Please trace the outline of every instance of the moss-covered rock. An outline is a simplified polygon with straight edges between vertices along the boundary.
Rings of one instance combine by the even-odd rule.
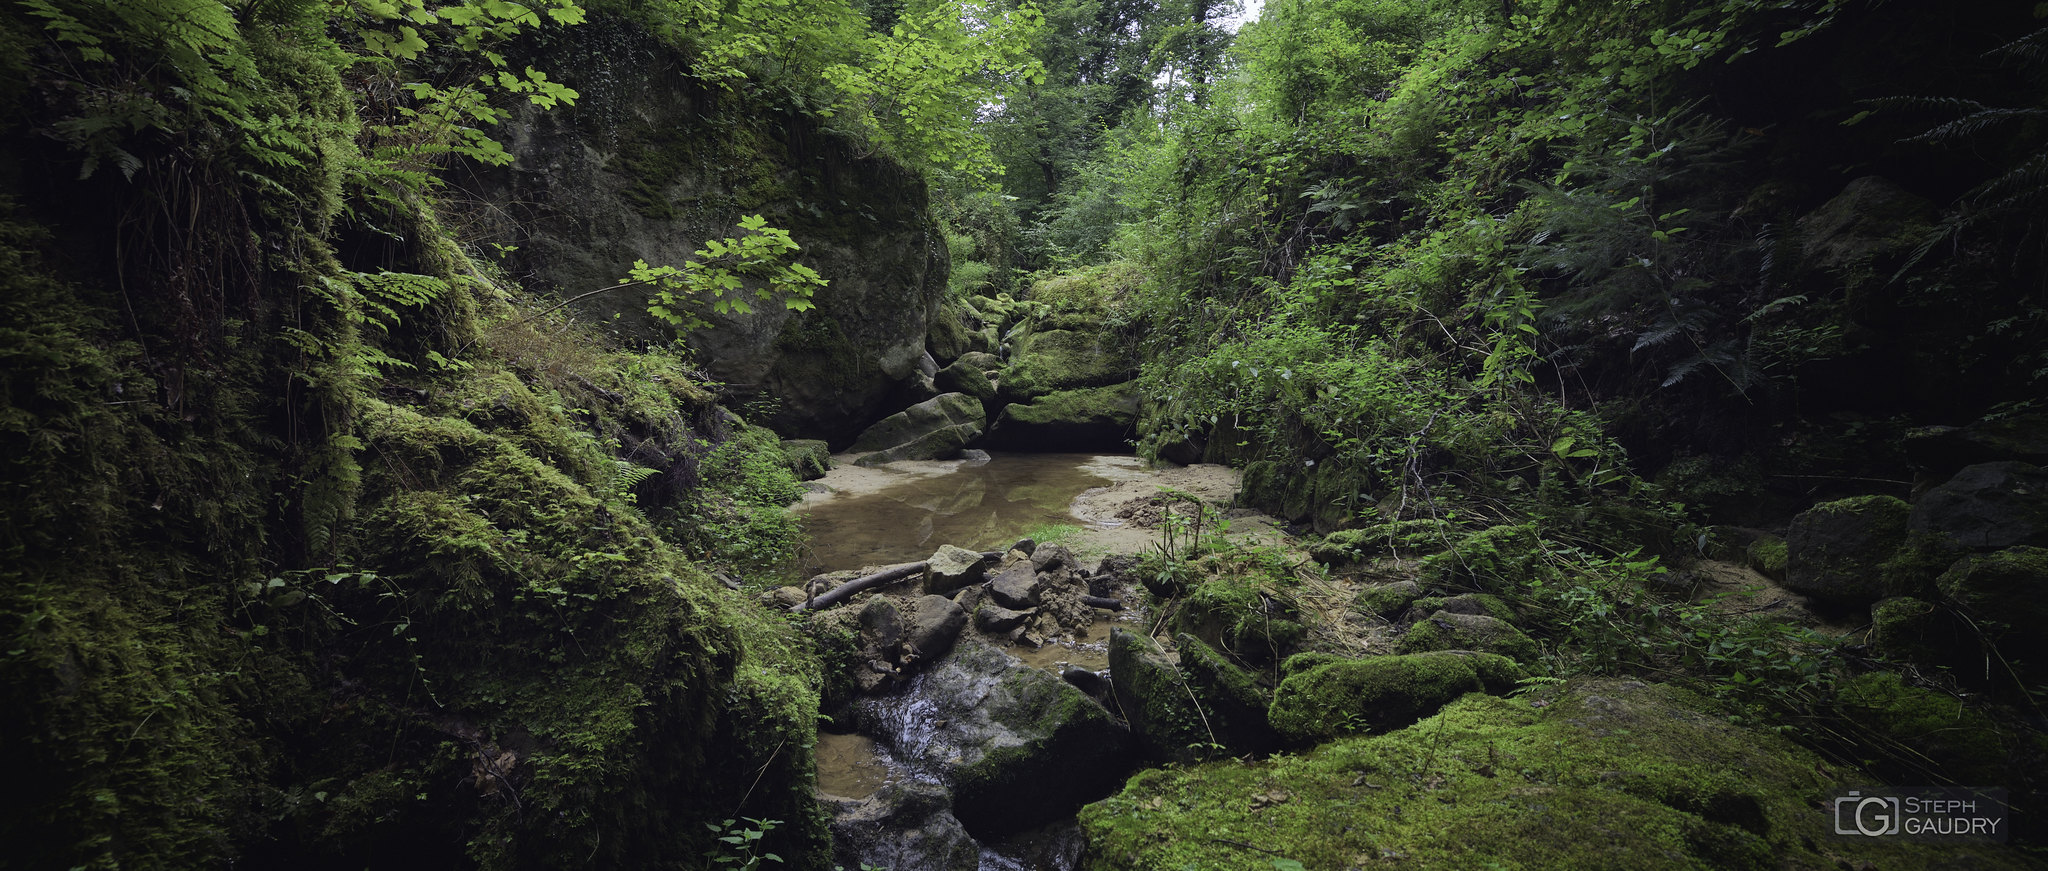
[[[1388,554],[1394,555],[1439,550],[1447,545],[1448,525],[1440,520],[1425,518],[1376,524],[1359,528],[1331,532],[1309,548],[1310,556],[1318,562],[1333,565]]]
[[[1941,768],[1943,775],[1961,784],[1988,785],[2011,783],[2004,733],[1988,718],[1952,696],[1905,684],[1898,674],[1889,671],[1865,673],[1845,682],[1837,690],[1834,707],[1851,729],[1870,732],[1882,738],[1873,744],[1889,754],[1929,760]]]
[[[1119,628],[1112,630],[1108,653],[1111,684],[1116,701],[1144,753],[1153,760],[1186,762],[1210,757],[1209,744],[1220,743],[1209,736],[1213,726],[1196,707],[1197,702],[1175,662],[1149,637]]]
[[[1180,656],[1180,668],[1188,686],[1204,707],[1210,729],[1229,755],[1261,755],[1273,749],[1276,738],[1267,722],[1267,712],[1270,702],[1269,694],[1261,689],[1254,675],[1199,639],[1182,632],[1175,640]]]
[[[1403,635],[1399,648],[1404,653],[1453,650],[1465,650],[1499,654],[1520,662],[1533,662],[1539,652],[1535,642],[1511,623],[1493,616],[1440,611],[1416,623]]]
[[[1786,540],[1788,551],[1784,587],[1817,598],[1848,601],[1872,601],[1885,595],[1879,567],[1894,555],[1906,537],[1907,517],[1912,508],[1893,496],[1874,495],[1855,497],[1819,504],[1793,519]]]
[[[1285,520],[1306,523],[1319,533],[1340,530],[1371,506],[1370,486],[1372,470],[1331,458],[1309,465],[1292,456],[1282,459],[1261,459],[1246,464],[1243,471],[1241,497],[1247,504]],[[1217,446],[1224,439],[1211,436],[1209,461],[1216,461]]]
[[[1305,633],[1294,608],[1281,599],[1265,595],[1257,578],[1227,576],[1208,579],[1188,594],[1176,618],[1176,631],[1187,633],[1246,661],[1258,663],[1276,662],[1285,657]]]
[[[855,462],[863,466],[902,460],[952,459],[959,455],[960,450],[980,436],[984,429],[986,419],[980,402],[972,396],[959,393],[948,393],[918,403],[868,427],[854,443],[849,451],[867,454]]]
[[[1765,534],[1757,537],[1744,551],[1744,561],[1749,567],[1768,578],[1780,581],[1784,579],[1789,557],[1786,541],[1780,536]]]
[[[1933,664],[1946,661],[1953,641],[1949,616],[1933,603],[1918,598],[1901,596],[1882,599],[1871,607],[1871,627],[1866,641],[1873,652],[1884,658],[1900,661]]]
[[[956,359],[941,369],[933,378],[934,388],[944,393],[959,393],[971,396],[983,404],[984,413],[995,407],[997,393],[995,384],[990,378],[987,370],[969,361]]]
[[[1012,404],[1003,408],[987,437],[991,447],[1051,451],[1093,451],[1120,452],[1128,450],[1137,420],[1139,402],[1135,384],[1123,383],[1104,387],[1058,391],[1039,396],[1027,404]]]
[[[1289,675],[1278,686],[1267,718],[1281,739],[1301,747],[1348,734],[1389,731],[1408,725],[1469,692],[1507,692],[1522,673],[1513,661],[1495,654],[1447,651],[1322,662]]]
[[[1715,868],[1831,867],[1843,862],[1889,868],[2026,867],[2028,860],[2000,848],[1834,838],[1825,800],[1864,783],[1845,771],[1846,784],[1825,773],[1836,768],[1777,736],[1735,726],[1711,703],[1674,688],[1626,681],[1584,679],[1551,698],[1533,700],[1467,695],[1429,719],[1392,734],[1344,739],[1298,756],[1282,756],[1258,763],[1225,762],[1138,774],[1118,795],[1084,808],[1080,819],[1090,845],[1084,868],[1094,871],[1135,868],[1223,869],[1267,868],[1284,858],[1318,870],[1360,867],[1581,869],[1642,867]]]
[[[1352,604],[1353,609],[1365,614],[1387,620],[1394,620],[1414,602],[1421,598],[1422,589],[1414,580],[1404,580],[1365,587],[1358,592]]]
[[[781,448],[793,473],[801,480],[813,480],[824,477],[831,467],[830,451],[827,443],[821,440],[780,440]]]
[[[1962,558],[1941,575],[1937,584],[1944,599],[1970,618],[1986,639],[1996,643],[2007,656],[2032,663],[2048,648],[2048,638],[2040,631],[2048,617],[2048,549],[2022,546]]]
[[[1131,343],[1101,330],[1084,331],[1060,329],[1028,333],[1020,339],[1010,356],[1010,363],[1002,379],[1001,396],[1009,402],[1029,402],[1048,393],[1106,386],[1128,380],[1135,373],[1136,361]]]

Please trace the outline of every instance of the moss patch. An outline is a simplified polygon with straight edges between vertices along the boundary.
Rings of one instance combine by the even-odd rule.
[[[1342,735],[1401,728],[1469,692],[1506,692],[1521,675],[1519,667],[1504,657],[1486,653],[1436,652],[1360,659],[1337,659],[1311,664],[1289,660],[1294,670],[1278,686],[1267,719],[1281,738],[1299,745],[1311,744]]]
[[[1823,777],[1819,758],[1778,738],[1732,726],[1705,701],[1672,688],[1619,681],[1583,681],[1537,707],[1530,700],[1468,695],[1436,716],[1391,734],[1338,741],[1303,755],[1143,772],[1118,795],[1084,808],[1080,819],[1091,846],[1085,867],[1094,871],[1127,868],[1224,869],[1266,868],[1282,857],[1319,870],[1387,865],[1422,868],[1593,868],[1606,867],[1731,868],[1834,867],[1838,859],[1889,868],[1938,868],[1975,860],[1983,867],[2025,867],[2023,859],[1998,849],[1832,839],[1820,803],[1845,785]]]

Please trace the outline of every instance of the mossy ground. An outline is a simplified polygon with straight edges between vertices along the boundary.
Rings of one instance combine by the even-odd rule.
[[[1549,696],[1510,698],[1470,694],[1434,716],[1392,734],[1338,740],[1304,754],[1254,762],[1232,761],[1140,773],[1118,795],[1084,808],[1081,819],[1091,845],[1085,868],[1243,869],[1272,867],[1281,858],[1318,871],[1386,865],[1416,868],[1819,868],[1864,862],[1887,868],[1941,868],[1972,860],[1987,868],[2026,866],[2013,854],[1984,849],[1870,843],[1832,837],[1821,803],[1844,786],[1811,754],[1772,736],[1732,726],[1705,701],[1669,687],[1611,680],[1583,680]]]

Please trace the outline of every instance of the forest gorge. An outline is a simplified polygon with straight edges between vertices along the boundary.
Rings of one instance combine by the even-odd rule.
[[[1239,504],[1285,522],[1289,542],[1253,544],[1219,535],[1228,507],[1167,498],[1157,547],[1101,565],[1154,612],[1179,659],[1131,632],[1111,643],[1116,705],[1059,683],[1001,690],[1032,718],[1083,722],[1147,760],[1059,808],[1085,835],[1079,868],[2030,867],[2042,862],[2048,657],[2048,3],[1878,0],[1269,0],[1249,24],[1212,0],[10,0],[0,5],[0,735],[15,772],[0,800],[0,868],[825,868],[863,866],[813,792],[817,728],[846,716],[873,607],[810,611],[763,604],[811,571],[794,503],[837,451],[885,460],[958,457],[963,449],[1101,451],[1240,470]],[[2003,789],[2010,838],[1926,842],[1835,835],[1833,796],[1889,786]],[[971,803],[963,780],[950,809],[974,831],[1005,811]],[[1337,645],[1343,625],[1385,633],[1390,649]],[[1768,580],[1775,597],[1732,595],[1727,573]]]

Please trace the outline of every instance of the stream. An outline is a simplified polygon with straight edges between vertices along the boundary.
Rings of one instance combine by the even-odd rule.
[[[896,463],[874,468],[854,466],[843,458],[798,508],[811,537],[810,568],[819,572],[924,560],[943,543],[976,550],[1001,550],[1036,529],[1054,525],[1080,527],[1084,564],[1108,549],[1128,549],[1131,542],[1114,540],[1124,522],[1098,513],[1088,518],[1076,513],[1078,496],[1118,484],[1148,481],[1158,476],[1134,456],[1002,453],[983,459]],[[933,750],[933,722],[943,725],[921,672],[899,691],[863,698],[858,704],[865,734],[820,733],[816,753],[819,791],[829,804],[860,802],[888,788],[936,788],[942,779],[928,756]],[[974,842],[982,871],[1067,871],[1077,863],[1082,845],[1078,825],[1070,818],[1023,832]],[[1056,674],[1068,666],[1102,673],[1107,667],[1108,612],[1101,612],[1096,625],[1071,638],[1037,647],[1019,642],[1003,651],[1028,666]],[[891,871],[966,867],[957,847],[949,859],[918,862],[898,855]],[[904,840],[931,839],[930,825],[905,822]],[[1124,535],[1147,535],[1136,530],[1120,530]]]

